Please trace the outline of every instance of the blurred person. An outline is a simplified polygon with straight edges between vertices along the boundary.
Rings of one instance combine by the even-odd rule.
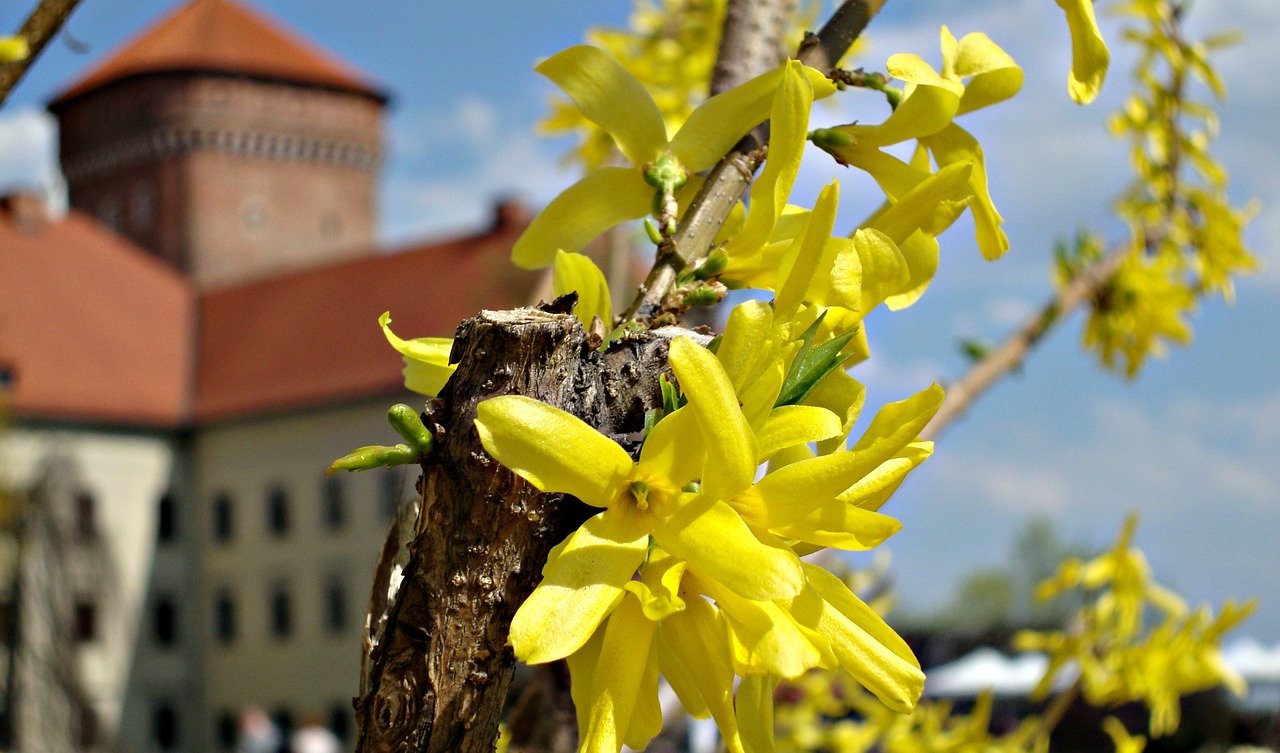
[[[282,742],[281,733],[277,725],[260,707],[248,707],[241,712],[239,720],[239,737],[236,748],[237,753],[280,753]]]
[[[290,739],[290,753],[342,753],[343,746],[340,739],[326,726],[324,718],[319,715],[310,714],[302,717],[298,728],[292,735]]]

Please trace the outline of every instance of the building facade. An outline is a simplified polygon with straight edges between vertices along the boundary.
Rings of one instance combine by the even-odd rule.
[[[24,196],[0,202],[0,539],[0,632],[5,638],[0,750],[233,751],[244,711],[262,710],[282,728],[317,719],[349,739],[372,566],[395,508],[413,495],[416,474],[403,468],[324,477],[327,463],[355,447],[392,441],[384,414],[391,403],[421,401],[403,390],[400,357],[385,344],[376,319],[388,309],[401,336],[446,336],[477,310],[525,305],[545,281],[508,265],[509,250],[529,219],[517,204],[499,205],[491,229],[469,236],[397,249],[379,248],[375,231],[375,194],[386,94],[368,79],[238,0],[192,0],[109,55],[53,99],[72,210],[54,218]]]

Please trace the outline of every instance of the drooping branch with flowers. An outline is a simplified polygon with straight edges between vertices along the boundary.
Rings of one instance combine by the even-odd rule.
[[[958,38],[941,28],[942,69],[911,53],[891,56],[883,74],[869,75],[836,67],[882,3],[848,0],[821,31],[747,75],[732,59],[752,44],[720,44],[717,66],[742,79],[693,107],[684,93],[659,102],[623,61],[598,46],[571,47],[537,66],[568,98],[556,119],[591,124],[588,172],[538,214],[512,251],[516,265],[551,269],[556,299],[536,309],[480,313],[449,338],[402,339],[381,319],[388,340],[406,359],[406,385],[431,397],[423,412],[396,406],[388,416],[405,443],[361,449],[335,462],[331,471],[419,462],[421,510],[390,533],[375,582],[357,713],[361,750],[491,751],[515,661],[568,663],[581,752],[641,749],[660,731],[659,676],[665,678],[690,714],[714,717],[728,749],[737,753],[773,750],[773,689],[814,669],[843,671],[891,711],[910,712],[920,696],[925,676],[907,644],[837,576],[801,558],[824,549],[864,550],[876,547],[900,527],[880,509],[934,447],[920,436],[943,403],[943,389],[930,384],[880,409],[860,437],[850,437],[866,393],[847,369],[868,357],[864,319],[875,307],[905,308],[924,295],[939,264],[939,236],[969,210],[981,254],[995,260],[1010,247],[989,192],[982,148],[955,118],[1012,97],[1024,83],[1021,69],[995,42],[979,32]],[[846,235],[836,230],[839,182],[833,178],[810,208],[788,203],[808,141],[874,179],[885,199]],[[652,269],[627,309],[615,313],[608,282],[584,250],[611,227],[642,219],[656,252]],[[1079,103],[1095,97],[1109,60],[1088,0],[1060,0],[1074,44],[1068,92]],[[891,112],[881,120],[813,129],[811,107],[851,84],[883,91]],[[731,310],[721,333],[679,326],[689,309],[719,302],[731,288],[759,291]],[[731,2],[728,18],[781,17],[786,2]],[[917,145],[905,161],[884,148],[906,142]]]

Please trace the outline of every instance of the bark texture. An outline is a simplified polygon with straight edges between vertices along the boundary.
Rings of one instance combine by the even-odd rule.
[[[481,447],[473,423],[479,401],[499,395],[524,394],[570,412],[626,445],[638,445],[645,412],[660,405],[658,377],[666,367],[667,341],[661,332],[647,333],[600,354],[573,315],[552,310],[523,309],[509,312],[484,312],[459,327],[452,356],[460,366],[438,399],[429,404],[423,418],[437,435],[437,449],[422,465],[422,504],[398,589],[371,631],[360,697],[356,699],[360,751],[492,751],[515,661],[507,640],[511,617],[539,580],[548,551],[595,511],[563,495],[543,494],[496,463]]]

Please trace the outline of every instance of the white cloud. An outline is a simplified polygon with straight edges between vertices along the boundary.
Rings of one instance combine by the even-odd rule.
[[[398,160],[384,189],[384,236],[393,244],[421,237],[474,229],[485,225],[491,218],[494,201],[503,197],[516,197],[541,207],[574,179],[569,172],[559,167],[551,146],[518,124],[504,123],[498,107],[485,100],[468,96],[447,112],[433,115],[409,116],[392,127],[393,159]]]

